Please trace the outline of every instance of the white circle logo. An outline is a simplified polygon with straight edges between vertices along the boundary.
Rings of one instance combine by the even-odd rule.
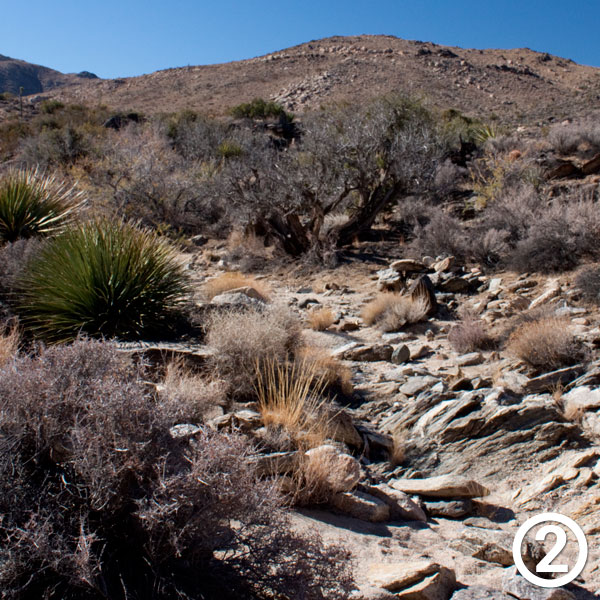
[[[584,532],[578,524],[570,518],[559,513],[543,513],[527,520],[518,530],[513,543],[513,556],[515,565],[522,576],[535,585],[546,588],[556,588],[567,584],[575,579],[582,571],[585,566],[588,555],[588,547]],[[524,563],[521,552],[522,543],[527,533],[535,526],[543,523],[549,523],[538,530],[535,539],[542,542],[550,532],[557,537],[554,546],[546,556],[536,566],[537,573],[567,573],[555,579],[544,579],[532,573]],[[567,544],[567,535],[564,529],[554,523],[559,523],[572,532],[578,542],[579,552],[578,558],[571,571],[567,564],[552,564]]]

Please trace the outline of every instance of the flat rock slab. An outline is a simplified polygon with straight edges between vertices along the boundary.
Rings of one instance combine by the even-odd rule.
[[[401,386],[399,391],[407,396],[414,396],[433,387],[439,380],[432,376],[423,376],[411,377],[408,382],[407,382]]]
[[[370,567],[367,575],[371,584],[389,591],[396,592],[423,580],[426,577],[439,572],[441,568],[440,565],[431,561],[414,561],[416,562],[375,564]]]
[[[394,261],[390,264],[389,268],[394,271],[407,273],[410,272],[426,272],[430,271],[430,268],[422,262],[417,260],[411,259],[401,259]]]
[[[332,505],[338,510],[343,513],[360,520],[370,522],[381,522],[390,520],[390,508],[386,503],[371,495],[358,491],[352,492],[344,492],[336,494],[332,500]]]
[[[510,567],[504,574],[502,582],[503,591],[520,600],[575,600],[576,597],[570,591],[560,588],[542,588],[529,582],[518,573],[516,567]]]
[[[441,567],[440,572],[425,578],[424,580],[408,588],[396,593],[397,598],[404,600],[449,600],[456,586],[455,572],[445,567]]]
[[[459,519],[471,514],[473,509],[473,505],[470,499],[463,499],[465,500],[435,501],[428,501],[424,502],[425,509],[428,515],[432,517],[440,517],[454,519]]]
[[[476,498],[489,495],[490,491],[484,486],[473,480],[452,475],[441,476],[422,479],[398,479],[392,480],[388,483],[393,488],[408,494],[415,494],[426,497],[449,498]]]
[[[472,586],[465,589],[456,591],[451,598],[451,600],[515,600],[514,597],[507,594],[501,591],[481,586]]]
[[[346,360],[361,362],[390,361],[394,348],[390,345],[384,344],[362,345],[353,342],[337,349],[332,353],[334,357]]]
[[[386,503],[390,508],[390,518],[393,520],[401,520],[427,522],[427,517],[423,509],[406,494],[403,492],[396,490],[385,484],[377,484],[379,485],[365,486],[367,493],[378,498]]]

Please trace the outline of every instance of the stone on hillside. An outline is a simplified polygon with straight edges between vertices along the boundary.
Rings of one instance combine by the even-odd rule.
[[[561,290],[560,284],[557,280],[553,280],[548,283],[547,288],[542,294],[537,297],[530,303],[529,308],[530,310],[542,305],[546,303],[560,294]]]
[[[528,380],[523,387],[524,394],[534,394],[542,392],[549,392],[554,390],[559,385],[564,385],[572,381],[581,374],[585,367],[581,364],[564,368],[550,372]]]
[[[470,289],[470,285],[469,281],[464,278],[456,276],[452,276],[439,282],[438,288],[442,291],[448,293],[460,293],[468,291]]]
[[[455,256],[449,256],[440,261],[439,261],[432,265],[432,268],[437,272],[446,272],[451,270],[454,265],[455,261]]]
[[[494,278],[489,280],[488,291],[491,294],[497,294],[501,291],[501,287],[502,279],[500,278]]]
[[[469,586],[471,587],[456,591],[451,598],[451,600],[515,600],[513,596],[510,596],[501,591],[481,586]]]
[[[411,377],[408,382],[407,382],[401,386],[399,391],[407,396],[415,396],[424,391],[429,389],[439,381],[438,379],[432,376],[426,376],[421,376]]]
[[[456,364],[459,366],[471,366],[478,365],[482,363],[484,359],[483,355],[479,352],[472,352],[466,354],[460,355],[456,360]]]
[[[413,282],[408,290],[407,295],[411,297],[414,300],[421,299],[426,303],[428,316],[432,316],[437,312],[438,308],[434,287],[430,279],[427,275],[421,275]]]
[[[332,445],[322,445],[308,450],[305,454],[307,462],[306,469],[314,469],[328,473],[327,483],[329,488],[332,492],[348,492],[356,487],[361,477],[361,470],[359,462],[353,457],[342,452]]]
[[[510,533],[501,530],[487,529],[475,527],[465,527],[454,540],[450,541],[450,546],[466,555],[491,563],[496,563],[506,567],[514,564],[512,545],[514,536]],[[535,570],[535,567],[545,555],[544,548],[538,543],[527,540],[524,546],[523,560],[530,569]]]
[[[420,479],[393,479],[388,484],[395,489],[410,494],[415,494],[426,497],[453,498],[476,498],[486,496],[490,493],[486,487],[473,480],[458,476],[452,475],[445,475],[435,477]]]
[[[346,360],[361,362],[390,361],[393,351],[393,346],[385,344],[379,344],[361,345],[354,342],[336,350],[332,353],[335,357]]]
[[[565,408],[565,412],[568,412],[576,410],[589,411],[600,409],[600,388],[591,388],[587,386],[582,386],[571,389],[568,393],[563,394],[561,399]]]
[[[378,485],[365,486],[366,491],[370,494],[385,502],[390,508],[390,516],[391,520],[402,520],[426,522],[427,517],[423,509],[406,494],[391,487],[386,484],[376,484]]]
[[[503,591],[520,600],[575,600],[575,595],[569,591],[561,588],[542,588],[528,581],[518,573],[516,567],[511,567],[504,572],[502,583]]]
[[[471,514],[474,506],[469,498],[464,500],[438,501],[425,501],[424,504],[425,509],[428,515],[432,517],[440,517],[454,519],[459,519]]]
[[[390,516],[390,507],[384,502],[375,497],[360,491],[342,492],[335,494],[331,502],[334,507],[343,513],[360,520],[370,522],[381,522],[389,520]]]
[[[333,432],[331,436],[333,440],[344,443],[349,446],[359,448],[363,446],[363,441],[354,424],[352,417],[345,410],[332,406],[324,410],[327,413],[323,415],[327,420],[329,428]]]
[[[388,269],[377,271],[378,278],[377,285],[377,291],[389,291],[396,292],[401,290],[403,286],[403,279],[401,274],[394,269],[388,268]]]
[[[391,358],[391,362],[395,364],[402,364],[410,360],[410,351],[408,347],[404,344],[402,344],[394,349]]]
[[[441,568],[439,564],[429,561],[414,561],[416,562],[396,563],[380,563],[371,565],[366,576],[372,585],[385,589],[392,592],[397,592],[422,580],[427,577],[439,572]]]
[[[456,579],[454,571],[445,567],[441,567],[439,572],[427,577],[420,582],[396,593],[396,597],[402,600],[449,600],[456,587]]]
[[[214,296],[211,301],[211,304],[231,308],[254,308],[259,309],[264,307],[265,302],[241,292],[227,292]]]
[[[428,272],[429,268],[422,262],[417,260],[411,259],[399,259],[391,263],[389,267],[390,269],[400,273]]]
[[[192,437],[202,431],[202,428],[197,425],[191,424],[179,424],[172,426],[169,430],[170,435],[175,439],[179,439]]]

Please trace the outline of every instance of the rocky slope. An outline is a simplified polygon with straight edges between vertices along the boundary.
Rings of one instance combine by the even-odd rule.
[[[24,95],[36,94],[48,91],[58,87],[76,83],[82,79],[95,78],[93,74],[84,72],[78,75],[72,74],[65,74],[47,67],[0,55],[0,93],[7,92],[18,95],[21,87]]]
[[[514,122],[534,122],[575,116],[590,109],[600,99],[600,69],[576,64],[570,60],[525,49],[497,50],[451,48],[427,42],[409,41],[390,36],[352,36],[328,38],[303,44],[264,56],[230,63],[169,69],[137,77],[96,81],[81,80],[53,92],[52,96],[71,102],[103,103],[118,109],[152,112],[192,109],[219,115],[236,104],[258,97],[275,99],[293,111],[299,112],[337,101],[363,101],[374,96],[397,92],[426,97],[441,108],[454,108],[488,118],[495,115],[502,120]]]

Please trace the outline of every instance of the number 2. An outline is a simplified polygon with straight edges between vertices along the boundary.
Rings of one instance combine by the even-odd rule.
[[[566,545],[567,541],[567,536],[565,532],[560,526],[550,524],[543,527],[537,532],[535,539],[543,542],[549,533],[553,533],[556,537],[556,541],[553,547],[544,558],[540,561],[536,567],[536,572],[549,573],[561,572],[566,574],[569,570],[568,565],[562,564],[553,565],[552,562],[562,551]]]

